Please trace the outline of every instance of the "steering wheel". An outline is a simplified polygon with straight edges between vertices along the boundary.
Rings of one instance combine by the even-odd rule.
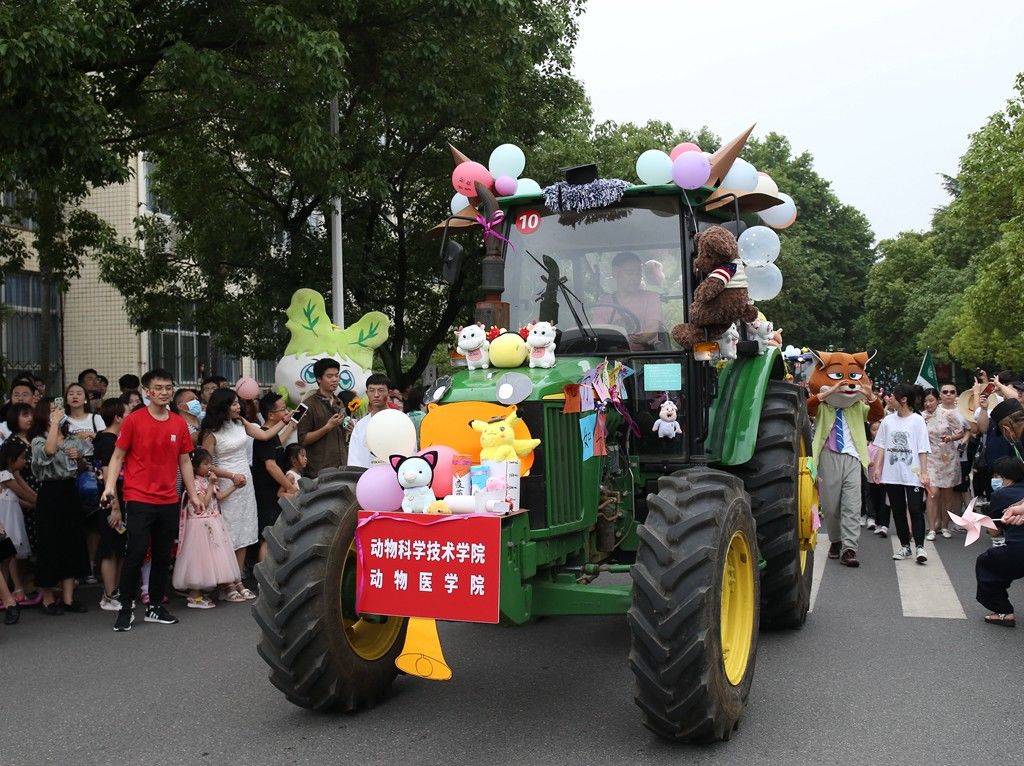
[[[600,302],[593,304],[592,308],[608,308],[612,310],[607,323],[616,324],[613,320],[616,314],[620,315],[624,321],[623,325],[629,335],[635,334],[640,332],[642,327],[641,321],[634,313],[618,304],[609,302]]]

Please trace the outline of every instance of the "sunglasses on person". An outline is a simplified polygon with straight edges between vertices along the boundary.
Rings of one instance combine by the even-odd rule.
[[[956,395],[956,390],[954,389],[943,389],[940,393],[944,395]]]

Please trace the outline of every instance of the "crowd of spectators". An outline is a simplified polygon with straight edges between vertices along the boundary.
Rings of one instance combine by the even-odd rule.
[[[18,623],[22,609],[32,607],[52,617],[85,612],[92,606],[116,613],[115,631],[131,630],[137,601],[145,606],[145,621],[166,624],[178,622],[166,605],[176,591],[188,608],[210,609],[218,602],[244,603],[255,598],[252,566],[267,554],[262,531],[276,522],[281,497],[297,494],[302,477],[315,478],[321,470],[348,465],[369,467],[371,456],[365,444],[366,423],[384,408],[406,409],[417,420],[424,389],[401,392],[382,374],[369,376],[364,399],[348,391],[338,393],[339,363],[329,358],[316,363],[317,389],[294,415],[283,397],[272,390],[243,401],[225,377],[207,377],[197,388],[175,387],[171,373],[156,368],[143,376],[121,375],[116,396],[108,395],[109,380],[94,369],[85,370],[57,396],[48,395],[44,381],[28,372],[14,376],[0,411],[0,602],[6,624]]]
[[[886,417],[872,428],[871,466],[866,477],[863,525],[881,537],[888,537],[891,518],[901,543],[893,559],[914,559],[923,564],[928,558],[924,543],[953,537],[965,529],[951,523],[951,512],[959,516],[968,508],[991,517],[997,528],[990,530],[991,547],[981,553],[976,562],[977,600],[992,611],[985,619],[991,624],[1014,626],[1017,622],[1007,592],[1013,580],[1024,577],[1024,382],[1013,371],[1001,371],[990,379],[986,371],[978,370],[973,387],[960,394],[954,384],[946,381],[936,389],[903,383],[885,394]]]

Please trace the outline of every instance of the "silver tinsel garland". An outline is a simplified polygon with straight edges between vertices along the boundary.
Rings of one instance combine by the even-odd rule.
[[[544,188],[545,206],[555,212],[576,212],[609,206],[621,200],[624,192],[631,184],[620,179],[599,179],[586,184],[576,185],[561,181]]]

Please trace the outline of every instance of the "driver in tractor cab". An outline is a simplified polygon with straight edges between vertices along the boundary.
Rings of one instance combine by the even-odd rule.
[[[624,327],[632,351],[655,350],[659,344],[659,334],[666,332],[663,318],[661,297],[656,293],[642,288],[643,265],[640,258],[633,252],[625,251],[617,254],[612,261],[612,270],[616,283],[616,290],[606,301],[614,306],[599,306],[594,311],[594,321]]]

